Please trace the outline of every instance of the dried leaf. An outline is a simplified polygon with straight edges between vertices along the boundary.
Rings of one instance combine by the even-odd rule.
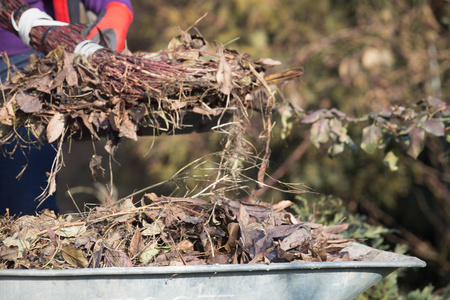
[[[71,238],[74,237],[78,237],[86,231],[87,227],[88,226],[82,225],[78,225],[80,226],[73,226],[61,228],[56,231],[56,234],[60,236],[61,237]]]
[[[129,253],[131,258],[135,257],[138,253],[140,253],[145,246],[142,236],[139,230],[135,230],[135,232],[131,240],[129,249]]]
[[[111,267],[133,267],[133,264],[130,258],[123,252],[119,250],[111,250],[107,249],[106,248],[105,253],[106,266]]]
[[[61,249],[61,253],[65,261],[75,267],[82,268],[86,268],[89,264],[83,253],[80,249],[77,249],[75,245],[71,244],[68,244]]]
[[[283,64],[280,61],[274,60],[270,58],[261,58],[254,62],[266,66],[271,67]]]
[[[47,139],[49,143],[51,143],[57,140],[63,133],[65,129],[65,119],[64,115],[58,112],[52,117],[47,126]]]
[[[184,240],[177,244],[177,248],[181,251],[185,253],[192,252],[194,249],[194,244],[190,241],[187,239]]]
[[[231,93],[233,87],[232,82],[232,70],[223,53],[223,49],[219,47],[219,64],[217,72],[216,77],[217,82],[219,85],[220,90],[223,94],[228,95]]]
[[[19,247],[15,246],[10,246],[10,247],[3,245],[1,246],[0,247],[0,257],[2,260],[6,260],[15,261],[19,258]]]
[[[158,235],[162,233],[165,227],[163,223],[161,221],[157,220],[152,223],[148,223],[145,221],[143,221],[143,226],[144,230],[140,233],[144,236],[153,236]]]
[[[69,86],[74,86],[78,84],[78,75],[75,70],[73,66],[73,60],[75,56],[75,54],[66,52],[65,54],[64,61],[64,68],[68,69],[67,70],[66,77],[66,81]]]
[[[34,96],[27,93],[25,95],[25,93],[21,91],[15,96],[17,104],[22,111],[26,113],[31,113],[38,112],[42,109],[42,105],[39,100],[39,96]]]
[[[102,156],[94,154],[95,155],[92,155],[89,165],[89,168],[94,179],[97,177],[97,172],[100,171],[101,171],[103,177],[105,174],[105,170],[102,165]]]
[[[304,228],[299,228],[299,229],[295,231],[282,240],[280,246],[282,250],[286,251],[299,246],[306,240],[312,239],[311,233],[307,230]]]

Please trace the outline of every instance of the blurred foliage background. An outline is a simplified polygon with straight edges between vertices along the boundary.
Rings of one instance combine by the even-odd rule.
[[[271,143],[271,161],[267,172],[285,182],[301,183],[319,193],[305,193],[300,197],[269,190],[260,196],[266,201],[289,199],[296,203],[294,210],[308,218],[315,217],[324,222],[337,222],[344,217],[353,225],[353,234],[367,237],[369,245],[408,253],[427,261],[426,269],[405,271],[389,277],[366,294],[363,299],[397,299],[403,292],[431,285],[435,286],[407,294],[404,299],[443,299],[448,295],[450,272],[450,182],[449,145],[444,138],[427,138],[424,150],[416,160],[406,155],[401,156],[398,171],[392,172],[383,163],[383,150],[370,155],[360,150],[353,152],[348,148],[337,158],[328,158],[326,145],[317,148],[309,143],[309,126],[300,123],[298,118],[283,113],[288,106],[298,112],[336,108],[350,116],[356,117],[394,105],[410,105],[431,95],[449,103],[450,89],[450,0],[398,0],[386,1],[328,0],[318,1],[296,0],[232,0],[228,1],[134,0],[135,18],[128,36],[128,46],[131,51],[156,51],[166,48],[169,41],[178,34],[176,25],[185,30],[207,11],[208,15],[196,26],[207,40],[225,43],[239,37],[227,47],[249,53],[252,58],[268,57],[282,61],[281,70],[303,66],[306,72],[302,79],[280,86],[278,114]],[[198,158],[221,149],[222,136],[217,133],[176,136],[144,137],[138,143],[124,141],[116,158],[120,165],[113,162],[114,182],[120,198],[169,178],[179,169]],[[105,185],[92,185],[92,178],[88,166],[93,143],[82,142],[71,145],[71,153],[66,155],[66,166],[60,174],[58,196],[63,211],[73,211],[74,207],[66,192],[68,188],[83,187],[74,190],[73,199],[95,201]],[[248,139],[257,145],[260,122],[256,116],[252,128],[248,128]],[[349,126],[349,133],[356,145],[360,145],[362,125]],[[163,186],[150,190],[158,194],[170,194],[174,186]],[[107,159],[100,142],[95,144],[95,152]],[[109,182],[108,174],[105,179],[98,178],[100,183]]]

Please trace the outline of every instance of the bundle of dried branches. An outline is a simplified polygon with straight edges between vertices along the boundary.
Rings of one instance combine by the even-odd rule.
[[[31,268],[35,269],[52,268],[56,269],[81,268],[151,266],[215,264],[233,264],[283,262],[320,261],[335,261],[350,260],[349,254],[340,251],[353,241],[346,239],[339,233],[347,229],[348,224],[337,224],[333,226],[324,226],[311,222],[304,222],[283,209],[291,203],[281,202],[274,206],[247,204],[225,199],[212,199],[208,202],[195,198],[158,197],[154,194],[147,194],[150,204],[136,208],[129,199],[117,205],[98,207],[85,214],[69,215],[58,217],[48,210],[38,216],[24,216],[20,218],[0,217],[0,268]]]
[[[98,50],[88,58],[71,54],[76,45],[84,39],[81,33],[83,26],[78,24],[66,26],[40,26],[32,28],[30,35],[32,47],[48,55],[44,58],[33,57],[29,66],[21,73],[16,73],[3,88],[4,104],[0,112],[0,122],[7,125],[28,125],[41,140],[54,141],[62,135],[69,125],[72,132],[80,130],[84,125],[92,135],[97,136],[96,130],[103,129],[118,132],[119,136],[135,139],[139,123],[146,117],[150,117],[150,124],[156,127],[160,123],[172,123],[176,127],[180,127],[180,112],[191,111],[205,115],[218,115],[216,108],[222,108],[234,105],[245,107],[250,105],[253,92],[260,87],[269,88],[264,79],[265,68],[280,64],[270,59],[250,60],[247,55],[226,49],[222,45],[212,46],[199,35],[191,35],[180,30],[180,37],[173,39],[169,45],[169,49],[153,54],[132,55],[114,52],[106,48]],[[11,24],[11,13],[18,20],[23,12],[29,7],[21,0],[5,0],[0,3],[0,24],[8,30],[15,31]],[[270,81],[276,83],[299,77],[302,73],[301,68],[270,76]],[[37,127],[48,124],[46,131]],[[159,121],[152,120],[156,114],[160,117]]]

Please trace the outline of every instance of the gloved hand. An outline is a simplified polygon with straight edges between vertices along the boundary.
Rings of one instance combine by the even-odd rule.
[[[102,44],[106,41],[106,47],[116,51],[120,51],[124,49],[127,32],[133,18],[133,12],[124,4],[120,2],[114,1],[107,5],[105,9],[99,14],[94,24],[86,28],[85,32],[86,37],[97,43]]]

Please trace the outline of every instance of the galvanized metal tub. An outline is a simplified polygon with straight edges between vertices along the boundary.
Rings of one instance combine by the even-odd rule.
[[[424,267],[426,263],[416,258],[378,250],[360,244],[354,243],[343,250],[349,252],[350,256],[364,260],[345,262],[279,263],[275,264],[225,265],[158,267],[57,270],[0,270],[0,299],[60,299],[67,300],[76,299],[157,300],[212,299],[329,299],[353,299],[384,277],[399,268]]]

